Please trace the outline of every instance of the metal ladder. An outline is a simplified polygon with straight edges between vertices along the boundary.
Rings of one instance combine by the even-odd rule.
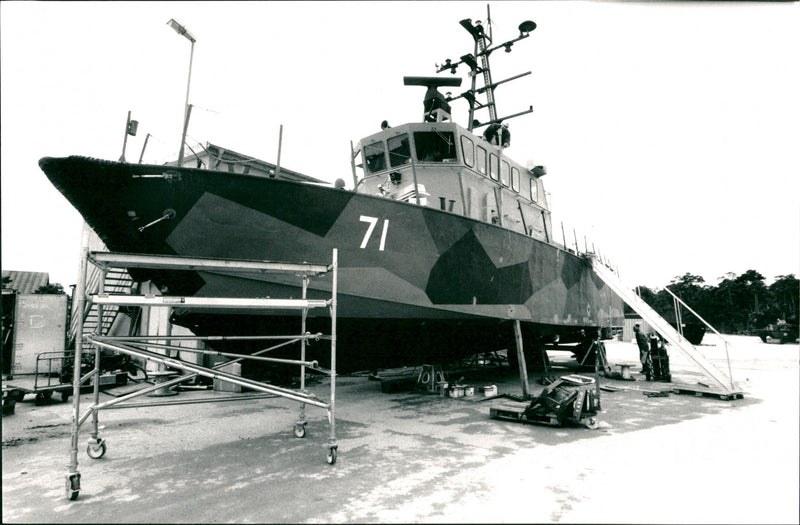
[[[589,261],[594,272],[599,277],[622,299],[658,332],[665,339],[698,366],[708,378],[712,380],[727,393],[733,392],[736,388],[731,377],[718,369],[696,348],[652,308],[629,288],[593,254],[586,254],[585,258]]]
[[[119,313],[119,305],[105,305],[102,309],[102,316],[98,315],[98,306],[91,302],[87,302],[82,313],[78,308],[72,308],[67,348],[71,348],[77,338],[78,315],[83,315],[83,328],[82,335],[94,334],[106,335],[113,325]],[[104,288],[108,293],[121,294],[129,293],[134,281],[125,269],[110,269],[105,276]],[[97,293],[100,288],[100,283],[102,271],[96,267],[92,267],[87,280],[87,293]]]

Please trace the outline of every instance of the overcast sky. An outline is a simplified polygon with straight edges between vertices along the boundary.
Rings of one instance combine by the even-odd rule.
[[[660,288],[688,271],[715,285],[724,274],[758,270],[771,282],[777,275],[800,274],[800,29],[800,6],[795,2],[491,2],[495,41],[515,37],[520,21],[532,19],[539,27],[508,54],[499,51],[491,55],[494,81],[531,70],[532,75],[497,88],[498,114],[505,115],[533,107],[534,113],[511,121],[513,159],[547,166],[545,185],[551,197],[556,235],[563,220],[569,240],[573,227],[616,264],[626,282]],[[76,281],[82,219],[37,168],[40,157],[78,154],[115,160],[121,157],[127,111],[140,123],[137,137],[129,137],[126,159],[137,162],[147,133],[151,135],[143,160],[158,164],[177,157],[186,91],[190,44],[165,24],[173,17],[196,36],[190,99],[195,106],[188,133],[190,144],[207,141],[275,163],[280,125],[284,126],[281,165],[330,182],[342,177],[351,186],[349,142],[378,131],[382,119],[394,124],[421,119],[423,88],[402,86],[403,75],[435,75],[434,64],[472,51],[472,39],[457,22],[463,18],[486,19],[486,2],[173,2],[0,2],[2,214],[2,269],[44,271],[66,287]],[[466,105],[454,102],[455,121],[466,125]]]

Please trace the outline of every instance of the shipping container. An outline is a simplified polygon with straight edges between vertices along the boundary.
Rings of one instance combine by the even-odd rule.
[[[46,354],[41,357],[56,356],[64,353],[67,321],[67,294],[35,294],[7,293],[4,289],[3,298],[3,373],[10,376],[32,374],[37,372],[37,356]],[[38,373],[59,373],[61,369],[62,359],[40,359]]]

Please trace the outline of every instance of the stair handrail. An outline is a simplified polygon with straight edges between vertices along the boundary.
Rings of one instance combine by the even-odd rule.
[[[594,272],[602,279],[625,301],[637,311],[637,306],[654,318],[647,321],[668,340],[674,339],[674,343],[699,366],[705,371],[706,375],[726,390],[735,390],[736,386],[730,374],[727,376],[699,352],[693,346],[689,341],[669,324],[658,312],[645,301],[614,272],[599,261],[594,254],[585,254],[584,256],[591,266]],[[689,346],[696,355],[690,354],[684,346]],[[604,276],[607,272],[614,279],[609,280]],[[627,295],[638,304],[631,303],[628,299]],[[647,318],[642,311],[643,317]],[[730,361],[728,364],[730,370]]]
[[[725,337],[703,318],[667,287],[663,288],[676,300],[698,319],[707,327],[715,333],[722,340],[724,344],[728,369],[729,371],[728,376],[731,382],[731,387],[735,388],[733,379],[728,347],[730,343]]]
[[[71,345],[77,336],[77,319],[78,315],[83,315],[84,320],[96,307],[92,302],[87,302],[83,312],[81,313],[73,309],[70,316],[69,336],[67,342],[67,346]],[[87,293],[98,293],[102,271],[100,268],[92,266],[87,277],[86,290]],[[106,284],[106,292],[115,293],[123,293],[130,288],[132,281],[128,272],[123,270],[114,273],[126,276],[129,282]],[[98,316],[97,323],[101,330],[107,319],[111,319],[111,324],[116,317],[118,310],[118,306],[107,306],[103,311],[103,317]]]

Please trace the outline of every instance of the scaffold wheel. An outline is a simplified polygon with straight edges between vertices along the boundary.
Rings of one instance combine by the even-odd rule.
[[[332,465],[336,463],[337,457],[337,451],[338,447],[336,445],[329,447],[326,456],[326,460],[328,464]]]
[[[306,428],[305,424],[301,424],[299,423],[294,425],[294,434],[297,438],[301,438],[305,437],[306,433]]]
[[[592,429],[597,429],[599,426],[599,421],[596,417],[592,416],[583,420],[584,424],[587,428]]]
[[[99,439],[95,442],[91,441],[90,442],[87,447],[86,451],[88,456],[93,459],[98,459],[104,456],[107,450],[106,444],[104,440]]]
[[[68,475],[66,477],[66,495],[68,499],[73,501],[77,500],[80,490],[80,473]]]

